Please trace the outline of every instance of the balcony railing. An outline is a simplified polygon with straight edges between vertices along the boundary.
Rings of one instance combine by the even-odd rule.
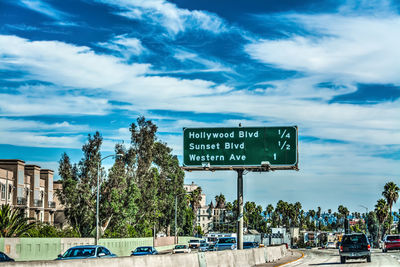
[[[22,197],[17,197],[17,205],[27,205],[27,199]]]
[[[41,200],[34,200],[33,203],[33,207],[42,207],[43,205],[43,201]]]
[[[49,201],[48,203],[48,207],[51,208],[55,208],[56,207],[56,203],[53,201]]]

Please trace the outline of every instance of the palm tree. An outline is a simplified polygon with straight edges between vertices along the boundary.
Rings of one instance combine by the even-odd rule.
[[[272,204],[268,204],[268,206],[266,208],[266,212],[265,212],[269,219],[271,216],[272,211],[273,213],[274,208]]]
[[[196,189],[192,191],[190,195],[188,195],[190,205],[193,212],[194,217],[193,224],[193,230],[194,230],[196,225],[197,211],[199,207],[200,209],[202,196],[202,191],[201,187],[197,187]]]
[[[315,217],[316,213],[315,210],[311,209],[313,210],[309,210],[308,212],[308,216],[311,218],[311,222],[310,226],[311,230],[315,230]]]
[[[8,204],[6,205],[2,204],[0,211],[0,237],[18,237],[26,235],[29,230],[35,226],[35,222],[28,222],[34,218],[29,218],[25,217],[23,210],[18,209],[14,209]]]
[[[392,218],[392,208],[393,204],[397,202],[399,196],[399,192],[400,188],[393,182],[387,182],[384,187],[384,192],[383,190],[382,194],[386,200],[387,203],[390,211],[389,216],[390,214],[390,218]],[[389,233],[390,235],[391,228],[390,226],[389,229]]]
[[[380,240],[381,236],[381,227],[383,223],[384,223],[388,214],[388,206],[385,200],[384,199],[379,199],[377,202],[376,206],[375,204],[375,212],[379,222],[378,236],[378,240]]]
[[[339,205],[338,210],[338,211],[341,216],[342,217],[344,218],[343,222],[343,226],[344,230],[346,228],[345,223],[346,220],[348,215],[349,215],[349,211],[345,206],[341,205]]]
[[[216,195],[215,198],[216,204],[216,208],[224,208],[225,206],[225,197],[221,192],[220,195]]]

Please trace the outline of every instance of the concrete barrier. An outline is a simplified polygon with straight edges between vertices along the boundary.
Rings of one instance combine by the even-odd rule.
[[[254,256],[254,260],[256,265],[264,263],[266,263],[265,257],[265,253],[264,251],[268,248],[256,248],[252,250]]]
[[[8,266],[17,267],[59,267],[70,266],[107,267],[143,266],[156,267],[156,266],[169,267],[217,267],[221,266],[234,267],[238,266],[245,267],[249,267],[267,262],[266,258],[262,255],[267,255],[268,261],[275,261],[283,257],[287,252],[286,246],[282,246],[279,246],[241,250],[231,250],[200,253],[179,254],[173,255],[169,254],[165,255],[141,256],[133,257],[125,257],[102,259],[70,260],[54,261],[41,261],[19,262],[9,263]]]
[[[95,241],[94,238],[0,238],[0,251],[4,252],[9,256],[17,261],[48,260],[52,260],[56,258],[58,254],[63,254],[68,248],[79,245],[93,245]],[[144,238],[104,238],[99,240],[99,244],[105,246],[113,253],[119,256],[129,256],[132,250],[139,246],[153,246],[153,237],[146,237]],[[173,248],[174,238],[172,237],[160,237],[155,239],[156,245],[156,249],[160,251]],[[180,244],[188,244],[186,242],[194,237],[179,237],[178,240]]]

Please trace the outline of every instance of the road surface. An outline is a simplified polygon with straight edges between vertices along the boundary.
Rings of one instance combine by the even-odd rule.
[[[345,264],[341,264],[339,254],[337,250],[319,250],[313,249],[311,250],[294,250],[293,255],[289,254],[287,258],[280,261],[273,263],[268,263],[256,266],[268,267],[272,267],[279,266],[286,267],[319,266],[326,267],[331,266],[342,267],[361,267],[365,266],[374,267],[381,267],[400,266],[400,251],[394,251],[386,253],[383,253],[379,250],[373,250],[371,257],[371,263],[367,263],[364,259],[347,260]],[[289,263],[285,264],[285,262],[291,261],[297,259],[302,255],[299,253],[304,253],[304,257],[296,261]]]

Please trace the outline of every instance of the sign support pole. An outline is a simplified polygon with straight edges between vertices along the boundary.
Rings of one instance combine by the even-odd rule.
[[[243,249],[243,170],[237,170],[237,175],[238,173],[237,180],[237,202],[238,208],[237,233],[237,249]]]

